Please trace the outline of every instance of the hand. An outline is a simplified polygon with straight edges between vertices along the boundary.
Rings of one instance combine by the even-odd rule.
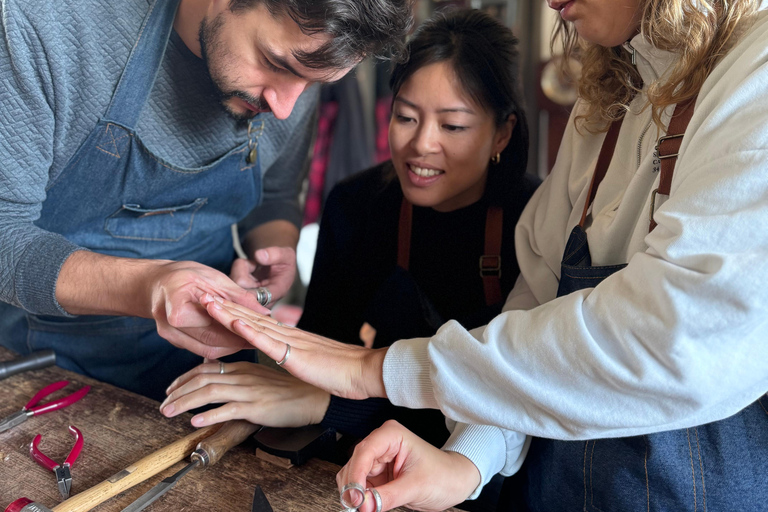
[[[387,349],[370,349],[338,342],[278,323],[275,319],[257,313],[230,301],[208,295],[201,298],[201,304],[205,305],[210,316],[263,352],[266,356],[280,362],[286,355],[287,345],[291,345],[291,353],[283,367],[298,378],[337,396],[354,399],[363,399],[371,397],[386,397],[382,373],[382,368]]]
[[[246,307],[259,311],[269,312],[259,304],[255,297],[233,282],[224,274],[209,267],[193,262],[170,262],[155,266],[146,277],[145,289],[149,291],[150,316],[156,320],[158,333],[175,346],[182,348],[207,358],[216,358],[252,347],[240,337],[234,335],[209,316],[198,300],[207,293],[220,295]]]
[[[160,412],[168,418],[208,404],[221,403],[225,405],[194,416],[191,422],[196,428],[235,419],[243,419],[255,424],[273,427],[298,427],[321,422],[330,402],[330,395],[322,390],[301,381],[290,375],[258,364],[246,362],[224,363],[225,374],[220,373],[220,364],[216,362],[200,365],[176,379],[166,391],[168,396],[160,407]]]
[[[230,275],[231,279],[240,286],[246,289],[254,289],[260,287],[267,287],[272,294],[272,304],[286,295],[294,281],[296,273],[296,251],[289,247],[270,247],[255,251],[253,260],[238,258],[233,264]]]
[[[469,459],[455,452],[443,451],[427,443],[394,420],[389,420],[357,445],[351,458],[337,475],[337,483],[340,491],[348,483],[356,482],[367,488],[375,487],[381,497],[383,511],[403,506],[414,510],[429,511],[442,511],[463,501],[476,489],[480,482],[480,472]],[[376,506],[372,495],[369,491],[360,512],[373,512]]]

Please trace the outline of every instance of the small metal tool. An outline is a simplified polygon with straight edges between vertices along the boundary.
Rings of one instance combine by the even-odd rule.
[[[70,469],[77,459],[82,449],[84,441],[82,434],[79,429],[70,425],[69,428],[70,433],[75,437],[75,442],[69,454],[63,463],[59,464],[45,455],[38,447],[42,438],[38,433],[30,445],[30,455],[38,464],[54,473],[56,477],[59,490],[64,500],[68,499],[71,491],[72,483],[72,478]]]
[[[0,432],[3,432],[21,424],[32,416],[54,411],[68,406],[76,402],[85,396],[90,389],[90,386],[85,386],[79,390],[65,397],[35,407],[36,404],[49,395],[63,388],[69,384],[69,381],[59,381],[44,388],[32,397],[28,403],[19,411],[7,417],[0,421]]]

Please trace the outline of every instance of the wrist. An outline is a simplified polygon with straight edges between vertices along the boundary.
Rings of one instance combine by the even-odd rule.
[[[383,367],[385,358],[389,347],[378,349],[371,349],[367,350],[362,363],[362,370],[363,386],[367,397],[374,397],[387,398],[387,394],[384,382],[383,373]]]
[[[151,317],[151,275],[155,269],[165,265],[166,261],[121,258],[85,251],[79,251],[74,253],[67,259],[62,267],[56,287],[56,298],[59,303],[68,313],[76,315],[88,314],[103,315],[111,314],[115,315]]]

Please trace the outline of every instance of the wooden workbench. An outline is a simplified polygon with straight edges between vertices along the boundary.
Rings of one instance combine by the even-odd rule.
[[[189,413],[170,419],[161,416],[155,401],[56,367],[22,373],[0,381],[0,419],[18,410],[39,390],[54,381],[69,380],[71,385],[51,396],[55,398],[68,394],[84,385],[92,385],[89,395],[65,409],[33,417],[17,427],[0,434],[0,511],[17,498],[27,497],[50,508],[61,502],[54,475],[34,462],[29,455],[29,444],[37,433],[42,434],[41,451],[61,463],[72,447],[73,439],[66,427],[72,423],[82,431],[85,443],[82,453],[72,469],[72,496],[94,486],[145,456],[192,432]],[[275,512],[338,512],[340,508],[335,478],[338,466],[314,458],[302,466],[285,469],[256,457],[252,447],[241,445],[228,453],[218,464],[203,471],[189,473],[171,490],[146,510],[150,512],[165,511],[250,511],[255,485],[261,486]],[[185,463],[180,463],[96,507],[95,512],[119,512],[161,480],[181,469]],[[0,361],[13,359],[15,355],[0,346]]]

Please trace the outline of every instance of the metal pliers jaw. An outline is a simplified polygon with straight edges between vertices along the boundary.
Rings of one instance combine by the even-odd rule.
[[[69,498],[72,485],[72,480],[70,468],[78,458],[83,446],[83,437],[81,432],[75,426],[69,426],[69,431],[75,438],[75,443],[69,454],[63,464],[59,464],[54,461],[41,452],[38,447],[41,440],[41,434],[37,434],[30,445],[30,456],[41,466],[54,472],[59,490],[64,500]]]
[[[25,421],[35,413],[29,410],[23,409],[3,419],[0,423],[0,433],[15,427],[19,425]]]

